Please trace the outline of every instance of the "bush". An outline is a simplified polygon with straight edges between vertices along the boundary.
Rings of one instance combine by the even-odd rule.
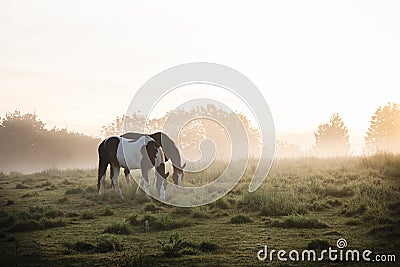
[[[161,241],[159,241],[160,246],[161,244],[161,249],[163,253],[164,256],[169,257],[176,257],[181,255],[180,249],[181,250],[182,249],[181,244],[182,240],[177,232],[175,235],[171,235],[169,239],[169,242]]]
[[[199,245],[199,249],[204,252],[213,252],[217,250],[218,249],[218,245],[214,243],[204,241]]]
[[[114,213],[111,209],[111,208],[107,206],[104,210],[103,215],[106,216],[110,216],[114,215]]]
[[[276,191],[276,190],[267,188],[263,190],[251,193],[246,193],[238,203],[239,207],[246,211],[259,211],[261,216],[280,216],[294,214],[306,214],[310,208],[309,203],[303,200],[300,200],[296,194],[292,192],[288,192]]]
[[[147,203],[149,204],[146,204],[143,210],[146,212],[158,212],[156,211],[161,210],[152,203]]]
[[[248,216],[244,215],[238,215],[236,216],[231,218],[230,222],[234,224],[242,224],[251,222],[251,220]]]
[[[88,220],[96,218],[95,217],[95,212],[91,211],[85,211],[85,212],[81,214],[80,218],[84,220]]]
[[[30,231],[43,230],[51,228],[60,227],[64,226],[67,224],[61,219],[54,219],[56,220],[51,219],[43,218],[39,221],[34,220],[22,221],[18,222],[8,231],[11,232],[26,232]]]
[[[197,209],[193,211],[192,216],[194,218],[201,219],[205,219],[210,218],[210,215],[206,212],[202,210],[198,209]]]
[[[0,228],[8,228],[12,226],[15,222],[15,218],[4,211],[0,211]]]
[[[130,230],[128,225],[125,223],[114,223],[110,225],[105,228],[104,233],[107,233],[121,235],[128,235],[130,234]]]
[[[137,226],[141,225],[141,223],[138,219],[138,215],[134,214],[133,214],[129,216],[128,216],[127,220],[129,224],[133,226]]]
[[[79,241],[72,245],[69,244],[65,245],[69,248],[74,250],[78,252],[93,252],[95,250],[95,246],[92,244],[87,242]]]
[[[171,212],[174,214],[186,215],[190,215],[192,213],[192,209],[191,208],[175,207],[173,211]]]
[[[123,249],[123,245],[117,240],[113,238],[100,237],[97,241],[96,248],[96,252],[101,253],[105,253],[113,251],[122,251]]]
[[[7,200],[6,205],[9,206],[14,204],[16,203],[12,200]]]
[[[229,205],[226,199],[225,198],[221,198],[216,201],[212,203],[212,207],[216,207],[217,208],[222,209],[224,210],[229,208]]]
[[[15,189],[26,189],[30,187],[19,183],[15,186]]]

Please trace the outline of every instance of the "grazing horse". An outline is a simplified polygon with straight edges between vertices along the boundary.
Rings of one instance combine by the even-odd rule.
[[[165,199],[165,193],[167,184],[166,179],[169,175],[169,173],[165,173],[165,156],[162,148],[155,140],[148,136],[144,135],[136,140],[132,140],[114,136],[106,139],[99,145],[98,150],[99,157],[98,180],[98,190],[100,195],[103,194],[104,190],[107,166],[110,165],[110,171],[112,175],[112,181],[117,195],[123,198],[122,193],[118,184],[118,178],[121,167],[125,169],[125,176],[130,185],[129,174],[129,169],[141,169],[142,177],[140,181],[140,186],[144,188],[148,197],[150,183],[148,175],[150,170],[155,166],[156,182],[157,190],[161,199]]]
[[[155,140],[158,144],[162,146],[164,153],[166,162],[170,159],[173,166],[173,173],[172,177],[175,184],[180,186],[182,182],[183,174],[184,176],[183,169],[185,168],[186,164],[181,165],[181,160],[180,153],[175,144],[165,133],[159,132],[154,133],[148,136]],[[131,140],[137,140],[146,134],[130,132],[120,136]],[[125,169],[124,171],[128,184],[130,184],[129,175],[129,169]]]

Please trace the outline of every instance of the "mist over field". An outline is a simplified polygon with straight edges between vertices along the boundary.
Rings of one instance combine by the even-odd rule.
[[[118,136],[127,132],[136,132],[141,130],[145,124],[145,132],[150,134],[158,131],[179,133],[178,140],[174,140],[180,151],[185,161],[202,162],[241,160],[248,158],[259,158],[262,150],[275,151],[275,158],[338,157],[344,157],[353,156],[349,135],[348,127],[339,114],[334,113],[327,122],[317,125],[314,133],[314,144],[307,149],[303,149],[297,144],[277,139],[275,147],[262,146],[259,129],[244,115],[234,113],[213,105],[208,105],[175,110],[167,112],[163,117],[148,119],[139,114],[117,117],[114,121],[104,125],[101,130],[102,138],[95,138],[81,133],[71,132],[66,129],[47,128],[46,123],[40,120],[40,114],[31,113],[23,114],[19,111],[7,113],[0,123],[0,169],[4,172],[16,171],[27,173],[53,168],[67,169],[72,168],[96,168],[98,158],[97,148],[103,138]],[[397,103],[390,103],[377,109],[371,118],[370,126],[366,132],[363,153],[365,155],[381,152],[396,153],[400,152],[400,107]],[[237,147],[232,147],[231,141],[240,131],[228,132],[224,125],[229,125],[230,129],[244,129],[247,142]],[[173,121],[185,121],[194,114],[207,114],[213,121],[202,116],[185,124],[183,129],[175,129],[180,126]],[[235,158],[231,158],[233,149],[239,151]],[[168,119],[169,125],[165,124]]]

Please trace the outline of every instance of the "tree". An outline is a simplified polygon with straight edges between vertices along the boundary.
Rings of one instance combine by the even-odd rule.
[[[314,132],[315,140],[315,144],[313,148],[314,152],[320,155],[329,156],[339,156],[348,155],[350,148],[348,131],[342,119],[338,114],[339,113],[334,113],[331,117],[329,123],[321,124],[318,127],[318,131]]]
[[[388,104],[383,107],[379,106],[372,117],[370,122],[370,126],[366,132],[365,141],[365,148],[366,152],[388,151],[389,152],[400,152],[400,105],[393,103],[388,102]]]

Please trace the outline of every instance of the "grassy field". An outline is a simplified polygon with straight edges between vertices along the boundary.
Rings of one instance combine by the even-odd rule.
[[[257,251],[267,244],[269,249],[302,250],[310,248],[320,250],[330,246],[335,249],[338,238],[347,239],[348,249],[371,250],[376,254],[396,254],[397,263],[382,263],[378,266],[397,266],[400,258],[400,155],[379,155],[369,157],[326,159],[311,158],[276,161],[269,176],[260,189],[253,193],[247,192],[250,175],[246,175],[233,191],[218,201],[205,206],[194,208],[180,208],[168,206],[153,200],[147,200],[143,195],[135,196],[135,188],[126,188],[124,179],[119,177],[125,200],[118,199],[108,184],[105,196],[98,197],[96,186],[96,170],[50,170],[28,175],[13,173],[7,175],[0,173],[0,251],[0,266],[257,266],[337,266],[341,265],[364,266],[365,262],[356,263],[334,262],[281,262],[276,259],[272,262],[262,262],[257,259]],[[197,177],[186,175],[185,182],[195,184]],[[371,266],[378,265],[374,261]]]

